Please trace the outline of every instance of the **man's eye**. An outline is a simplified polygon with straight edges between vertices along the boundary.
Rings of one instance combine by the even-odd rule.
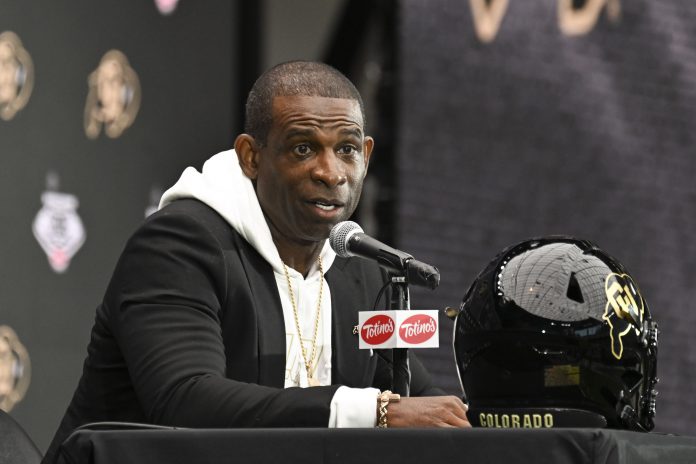
[[[300,156],[305,156],[311,153],[311,149],[309,145],[303,144],[296,146],[292,148],[293,153]]]
[[[347,155],[354,155],[358,153],[358,151],[356,147],[351,145],[346,145],[341,147],[336,151],[340,154]]]

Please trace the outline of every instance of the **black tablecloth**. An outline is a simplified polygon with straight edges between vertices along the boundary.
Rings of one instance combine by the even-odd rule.
[[[58,460],[62,464],[92,463],[97,464],[130,463],[158,464],[163,463],[280,463],[327,464],[358,463],[362,464],[519,463],[631,463],[696,463],[696,437],[689,437],[598,429],[385,429],[296,429],[183,429],[151,430],[81,430],[74,433],[62,446]]]

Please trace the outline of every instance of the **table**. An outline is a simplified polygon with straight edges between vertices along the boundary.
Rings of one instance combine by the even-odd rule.
[[[488,463],[551,463],[555,464],[574,463],[634,463],[696,463],[696,437],[691,437],[600,429],[313,429],[306,428],[278,429],[154,429],[127,428],[123,429],[83,429],[75,432],[67,439],[59,452],[58,462],[62,464],[171,463],[232,463],[373,464]]]

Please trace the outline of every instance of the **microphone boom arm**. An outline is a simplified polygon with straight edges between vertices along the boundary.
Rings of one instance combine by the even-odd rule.
[[[417,260],[412,255],[390,247],[363,233],[357,231],[346,238],[350,241],[350,253],[354,255],[370,259],[375,259],[379,265],[394,275],[404,276],[409,284],[426,287],[430,289],[435,289],[439,284],[440,274],[437,268]],[[375,249],[379,250],[376,256],[373,254]]]

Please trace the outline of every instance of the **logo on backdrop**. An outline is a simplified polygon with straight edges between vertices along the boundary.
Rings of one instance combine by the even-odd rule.
[[[30,359],[27,351],[18,338],[15,332],[9,327],[4,325],[0,325],[0,409],[9,412],[24,396],[28,388],[30,381]]]
[[[610,333],[612,354],[617,359],[621,359],[623,352],[623,337],[632,329],[638,331],[642,330],[644,315],[644,302],[635,284],[629,275],[610,273],[605,280],[605,291],[607,302],[602,318],[608,323],[611,329]]]
[[[28,103],[33,87],[34,73],[32,60],[28,52],[24,49],[18,36],[10,31],[0,32],[0,117],[4,120],[10,120]]]
[[[161,14],[166,15],[171,14],[176,8],[178,4],[179,0],[155,0],[155,3],[158,9]]]
[[[94,139],[98,137],[103,126],[105,134],[111,138],[117,138],[134,122],[140,106],[141,90],[138,76],[130,66],[126,56],[118,50],[110,50],[102,58],[97,69],[90,74],[88,80],[89,89],[84,114],[84,126],[87,137]]]
[[[33,234],[46,254],[51,268],[57,273],[66,272],[71,260],[84,243],[86,236],[82,221],[76,211],[79,204],[77,197],[73,195],[54,191],[57,180],[49,173],[49,189],[42,194],[41,198],[43,205],[39,211],[33,223]]]
[[[469,2],[474,22],[475,32],[480,41],[486,43],[493,41],[497,35],[499,28],[508,6],[508,0],[470,0]]]
[[[574,0],[558,0],[558,23],[560,28],[563,33],[569,36],[574,36],[587,34],[593,29],[597,22],[602,9],[606,9],[607,18],[614,23],[619,22],[621,9],[620,0],[585,0],[582,6],[574,6]]]
[[[557,0],[557,16],[558,26],[562,33],[568,36],[575,36],[587,34],[594,28],[602,11],[605,10],[607,18],[614,23],[618,22],[620,18],[621,8],[620,0]],[[468,0],[474,24],[474,29],[477,37],[481,42],[486,43],[494,41],[499,31],[502,22],[507,12],[508,0]]]

